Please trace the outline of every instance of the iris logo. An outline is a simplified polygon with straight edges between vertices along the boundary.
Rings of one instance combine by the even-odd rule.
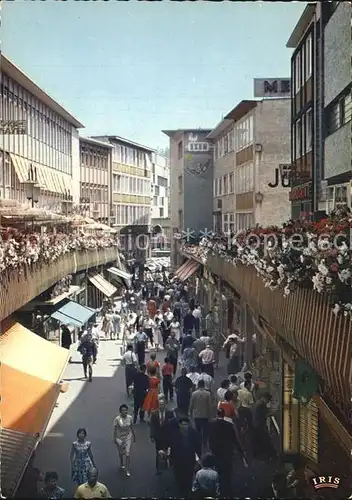
[[[336,489],[339,487],[340,483],[340,479],[339,477],[327,476],[321,476],[313,478],[312,477],[312,481],[314,489],[317,490],[325,488]]]

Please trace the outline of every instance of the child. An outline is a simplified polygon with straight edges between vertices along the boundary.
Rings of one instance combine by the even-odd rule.
[[[173,374],[173,366],[169,358],[165,358],[164,361],[165,363],[162,368],[163,384],[163,392],[166,399],[166,401],[174,399],[173,398],[173,386],[172,382]]]
[[[219,477],[218,473],[215,469],[215,456],[211,453],[206,453],[202,458],[201,462],[202,468],[196,473],[193,484],[192,489],[193,494],[197,498],[215,497],[219,497]]]

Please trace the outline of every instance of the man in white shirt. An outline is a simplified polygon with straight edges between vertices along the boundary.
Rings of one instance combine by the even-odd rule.
[[[249,429],[252,425],[252,416],[251,409],[254,403],[253,395],[250,389],[252,384],[251,380],[246,380],[244,383],[244,387],[239,389],[238,392],[239,416],[241,427],[243,428],[246,422]]]
[[[174,332],[175,334],[175,338],[178,340],[180,340],[180,334],[181,330],[180,323],[176,320],[178,319],[174,318],[173,319],[170,325],[170,332]]]
[[[165,320],[170,324],[173,319],[173,314],[170,309],[169,307],[167,311],[165,314]]]
[[[133,351],[133,347],[130,343],[127,347],[127,350],[123,356],[121,362],[125,367],[125,375],[126,389],[128,398],[132,390],[132,386],[136,373],[136,369],[138,365],[137,355]]]
[[[205,385],[205,389],[211,392],[212,392],[212,390],[214,382],[213,378],[207,373],[203,371],[202,372],[199,376],[199,380],[204,380]]]
[[[214,375],[214,353],[209,344],[207,344],[205,349],[203,350],[199,353],[199,357],[201,361],[202,369],[205,373],[208,373],[213,379]]]
[[[196,371],[196,367],[195,366],[191,366],[191,372],[187,374],[187,378],[188,377],[191,379],[192,383],[196,389],[197,386],[198,388],[198,382],[200,378],[201,375]]]
[[[253,382],[252,377],[252,373],[250,372],[246,372],[244,375],[244,380],[240,385],[240,389],[243,389],[245,386],[245,384],[248,380],[250,383],[249,388],[250,386],[250,391],[253,391],[255,387],[255,385]]]
[[[201,325],[202,314],[201,309],[199,305],[197,305],[195,309],[193,311],[193,313],[192,313],[195,319],[195,328],[196,336],[199,337],[199,336]]]

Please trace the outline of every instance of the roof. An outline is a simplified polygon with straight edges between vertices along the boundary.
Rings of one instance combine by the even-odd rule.
[[[257,106],[258,101],[254,100],[243,100],[233,108],[214,129],[208,134],[207,139],[214,139],[226,129],[230,124],[239,120],[249,112]]]
[[[113,146],[107,142],[96,140],[98,139],[95,139],[87,137],[81,137],[80,135],[79,140],[81,142],[83,142],[88,143],[93,145],[97,145],[102,147],[111,148],[109,149],[113,148]]]
[[[197,133],[201,132],[206,133],[210,133],[211,131],[211,129],[204,129],[199,127],[197,128],[182,129],[168,130],[162,130],[162,134],[163,133],[169,137],[171,137],[178,134],[185,133]]]
[[[305,8],[289,39],[286,45],[287,48],[291,48],[295,49],[298,45],[301,39],[309,25],[312,19],[316,9],[316,3],[309,3]]]
[[[34,96],[49,107],[64,119],[76,128],[84,128],[84,125],[81,123],[67,111],[56,101],[37,85],[19,68],[5,56],[1,53],[1,71],[6,74],[14,80]]]
[[[101,135],[99,136],[92,136],[93,139],[96,139],[104,142],[108,142],[112,141],[121,142],[149,152],[156,152],[156,149],[143,145],[122,137],[121,136],[113,135]]]

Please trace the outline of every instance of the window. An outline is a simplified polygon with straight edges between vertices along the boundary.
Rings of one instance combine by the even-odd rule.
[[[301,138],[302,126],[301,119],[299,119],[295,124],[295,157],[296,159],[301,157]]]
[[[217,195],[217,180],[216,178],[213,182],[213,196],[216,197]]]
[[[228,142],[229,152],[232,152],[234,149],[234,135],[232,130],[228,135]]]
[[[309,109],[306,114],[305,119],[305,152],[307,153],[312,150],[312,125],[313,127],[312,118],[312,111],[313,110]]]
[[[158,205],[158,198],[159,197],[155,196],[153,198],[153,205],[156,206]]]
[[[181,192],[183,191],[183,179],[181,174],[178,178],[178,191]]]
[[[295,93],[296,95],[299,91],[301,87],[301,54],[302,53],[298,52],[294,61],[294,79]]]
[[[237,123],[234,128],[234,147],[236,152],[249,146],[253,141],[253,117],[252,115],[245,118],[241,121]]]
[[[222,178],[218,178],[218,195],[221,196],[222,196]]]
[[[234,232],[235,230],[235,216],[233,213],[229,215],[229,230],[230,232]]]
[[[161,207],[159,209],[159,217],[164,217],[164,209],[165,208]]]
[[[164,197],[160,197],[160,205],[163,206],[164,206],[165,197],[164,199]]]
[[[178,159],[182,159],[183,155],[183,141],[181,140],[178,144]]]
[[[223,138],[224,142],[224,152],[225,156],[227,154],[229,150],[228,139],[228,135],[227,135]]]
[[[160,190],[159,186],[155,185],[154,195],[155,194],[157,196],[161,195],[160,194]]]
[[[226,195],[228,194],[228,178],[226,174],[223,178],[223,194]]]
[[[231,173],[229,175],[229,194],[235,193],[234,192],[234,175],[235,174]]]
[[[157,184],[161,187],[167,188],[167,179],[163,177],[159,176],[157,176]]]
[[[349,184],[344,184],[340,185],[330,186],[327,189],[326,212],[329,213],[341,205],[347,205],[351,210],[351,201],[352,197],[349,193]]]
[[[310,33],[307,38],[305,44],[305,79],[306,81],[311,77],[312,73],[312,34]]]
[[[237,231],[241,231],[250,228],[252,225],[252,213],[237,213],[236,216],[236,229]]]
[[[205,142],[190,142],[188,145],[188,150],[192,152],[197,152],[208,151],[209,149],[209,144]]]
[[[224,233],[228,233],[229,231],[229,214],[223,214],[223,229],[222,229]]]
[[[182,230],[183,226],[183,212],[181,208],[178,212],[178,229],[181,230]]]
[[[342,125],[348,123],[352,118],[352,91],[350,91],[344,98],[342,101],[341,106],[342,110],[342,118],[341,116]]]

